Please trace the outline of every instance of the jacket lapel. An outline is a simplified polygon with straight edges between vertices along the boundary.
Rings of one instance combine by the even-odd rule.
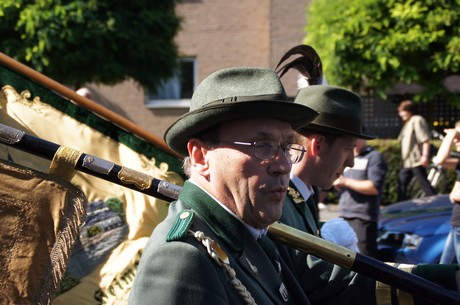
[[[265,252],[259,244],[253,240],[252,236],[246,236],[244,246],[245,250],[237,259],[238,265],[248,274],[257,281],[260,286],[275,304],[292,304],[290,298],[289,294],[287,294],[287,288],[283,282],[280,275]],[[283,300],[283,295],[287,299]]]
[[[290,182],[289,188],[287,193],[288,201],[284,204],[291,204],[301,216],[304,221],[306,232],[318,236],[319,232],[318,211],[316,207],[316,203],[311,195],[307,200],[305,200],[292,182]]]

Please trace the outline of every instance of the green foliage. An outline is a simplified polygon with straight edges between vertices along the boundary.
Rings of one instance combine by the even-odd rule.
[[[442,83],[447,76],[458,74],[460,66],[460,1],[407,0],[312,0],[308,8],[307,35],[304,42],[314,47],[322,58],[325,74],[329,83],[347,87],[357,91],[363,90],[383,96],[399,82],[408,84],[415,83],[422,85],[423,91],[415,99],[427,101],[438,95],[450,101],[459,103],[458,96],[447,91]]]
[[[171,76],[176,65],[177,48],[173,40],[180,26],[180,20],[175,14],[173,0],[136,0],[132,1],[112,0],[2,0],[0,4],[0,42],[4,53],[63,83],[77,85],[89,82],[109,84],[113,84],[131,77],[142,85],[152,90],[164,79]]]
[[[80,282],[80,280],[74,277],[73,277],[66,272],[64,275],[63,279],[62,279],[60,287],[56,294],[56,296],[60,295],[81,283]]]
[[[114,197],[107,199],[106,203],[110,210],[117,213],[123,223],[126,223],[126,217],[123,206],[123,202],[118,198]]]
[[[387,174],[385,179],[384,188],[384,194],[383,205],[394,203],[397,201],[398,185],[397,177],[402,164],[401,157],[401,151],[400,144],[398,140],[386,140],[378,140],[368,141],[369,145],[373,146],[384,155],[385,159],[387,163]]]
[[[87,231],[88,237],[93,237],[103,232],[101,228],[102,227],[100,227],[96,225],[92,226],[88,228],[87,227]]]

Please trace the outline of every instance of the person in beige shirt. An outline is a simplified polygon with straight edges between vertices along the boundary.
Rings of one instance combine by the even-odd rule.
[[[427,179],[426,167],[429,165],[430,153],[430,132],[428,124],[422,116],[416,114],[416,104],[409,100],[405,100],[400,103],[398,109],[398,113],[403,122],[403,126],[398,137],[401,144],[401,149],[402,167],[398,176],[398,201],[409,199],[408,190],[408,186],[412,178],[415,176],[421,188],[424,192],[426,196],[434,195],[435,191]]]

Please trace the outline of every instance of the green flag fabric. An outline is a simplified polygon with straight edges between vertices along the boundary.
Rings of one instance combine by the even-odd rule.
[[[157,224],[166,216],[168,203],[144,194],[78,171],[72,178],[71,183],[82,190],[88,201],[86,220],[85,225],[80,228],[80,233],[73,250],[64,280],[53,304],[126,304],[131,285],[142,250],[148,238]],[[5,64],[0,56],[0,123],[22,130],[29,134],[36,136],[150,175],[158,179],[163,180],[179,185],[183,184],[184,178],[181,167],[181,159],[153,143],[142,139],[133,132],[121,127],[67,98],[56,93],[53,89],[31,79],[27,74],[12,68],[10,64]],[[0,157],[47,174],[51,162],[0,144]]]

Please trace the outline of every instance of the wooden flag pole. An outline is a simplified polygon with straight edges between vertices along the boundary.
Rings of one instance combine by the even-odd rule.
[[[168,147],[165,142],[161,140],[156,136],[142,128],[140,126],[91,100],[78,94],[74,91],[67,87],[40,73],[23,64],[0,52],[0,64],[26,77],[40,85],[49,89],[57,93],[63,97],[73,101],[77,104],[88,109],[98,115],[131,132],[141,138],[153,144],[162,150],[175,157],[182,159],[183,157]]]

